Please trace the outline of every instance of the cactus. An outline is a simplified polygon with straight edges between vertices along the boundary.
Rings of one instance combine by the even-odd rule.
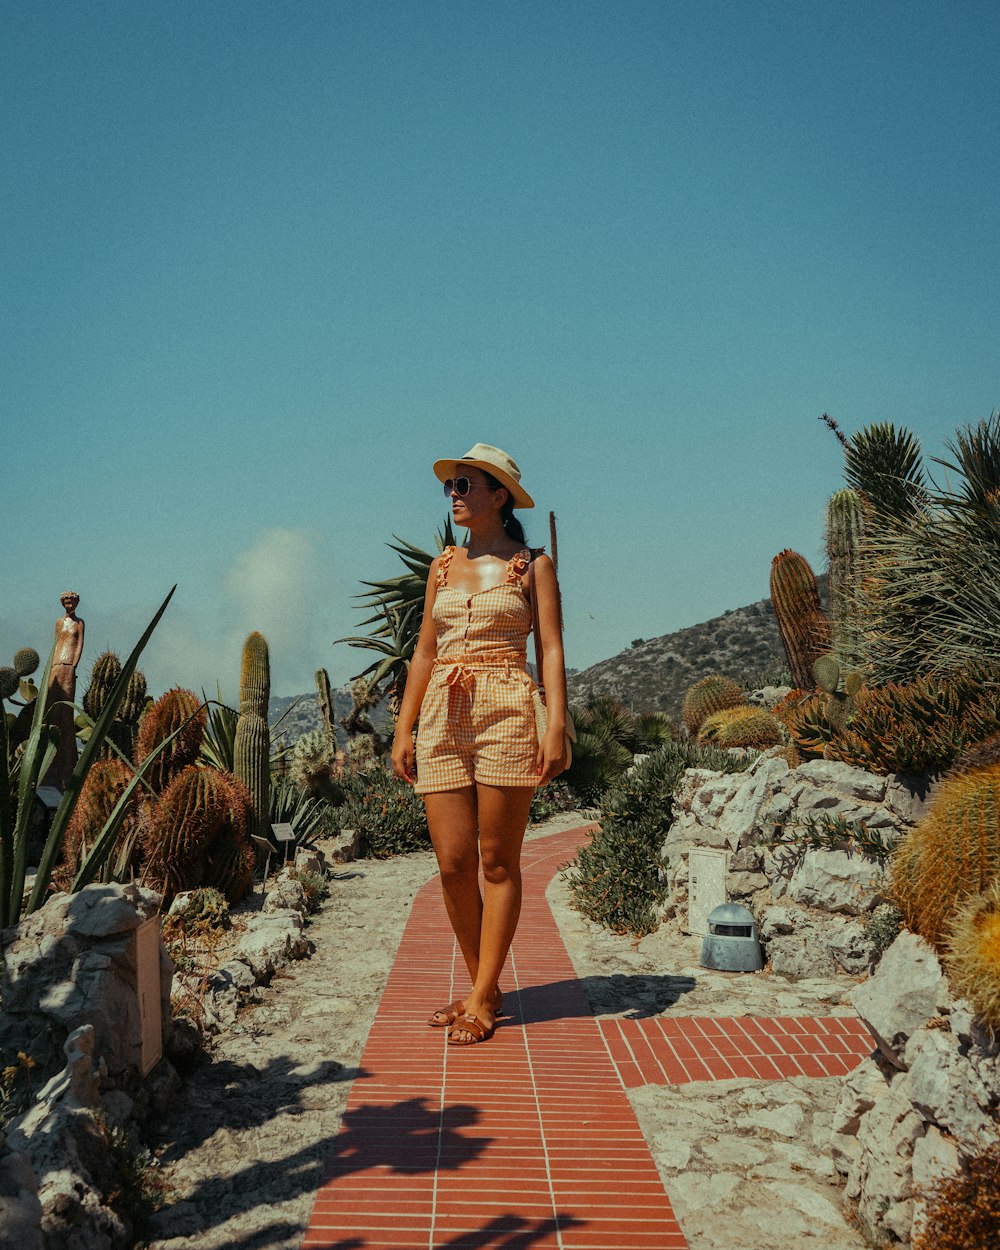
[[[117,758],[99,759],[90,769],[67,827],[63,845],[63,863],[53,874],[59,888],[68,890],[85,855],[90,849],[134,775],[127,765]],[[118,833],[116,848],[133,832],[138,815],[141,793],[137,790],[131,795],[129,812]]]
[[[97,720],[107,701],[110,693],[121,672],[121,663],[119,658],[113,651],[107,651],[100,654],[94,662],[88,687],[83,698],[83,708],[92,721]]]
[[[712,745],[722,748],[753,748],[762,750],[782,742],[781,726],[775,717],[765,709],[744,705],[722,710],[707,717],[702,725],[697,738],[699,746]]]
[[[40,662],[39,652],[30,647],[23,647],[14,653],[13,668],[19,677],[28,677],[38,669]]]
[[[217,838],[209,851],[205,865],[205,880],[214,888],[222,892],[230,904],[239,902],[251,889],[256,860],[253,849],[245,835],[227,831]]]
[[[890,877],[891,900],[900,908],[907,926],[942,951],[949,924],[963,901],[990,888],[1000,877],[1000,764],[943,781],[925,819],[905,838],[892,858]]]
[[[119,709],[119,717],[123,722],[137,727],[146,707],[147,697],[147,682],[142,670],[136,669],[131,676],[127,685],[123,701]]]
[[[691,737],[696,737],[704,720],[713,713],[745,704],[744,692],[737,682],[720,675],[711,675],[695,683],[687,692],[683,701],[682,716],[685,725]]]
[[[956,757],[947,774],[948,777],[979,770],[1000,762],[1000,734],[994,734],[982,741],[976,742],[962,750]]]
[[[324,667],[317,671],[315,676],[318,692],[318,704],[323,724],[331,749],[336,749],[336,741],[334,723],[334,701],[328,673]]]
[[[4,666],[0,668],[0,700],[10,699],[18,692],[19,686],[19,679],[15,668]]]
[[[830,650],[831,640],[829,623],[821,605],[815,576],[807,561],[799,553],[786,549],[773,559],[770,582],[773,609],[789,664],[793,685],[808,687],[812,680],[812,663]]]
[[[945,963],[951,985],[956,993],[968,999],[978,1015],[994,1034],[1000,1033],[1000,876],[983,893],[972,897],[958,908],[949,926],[945,943]]]
[[[225,775],[212,768],[189,764],[169,782],[156,805],[146,835],[149,880],[163,894],[165,902],[177,893],[205,883],[205,862],[209,848],[225,827],[230,812],[231,788]]]
[[[250,814],[249,833],[259,836],[267,836],[269,829],[269,765],[270,745],[267,715],[270,687],[268,643],[260,633],[254,632],[247,637],[243,651],[240,688],[240,711],[234,743],[234,773],[246,787],[250,796]]]
[[[146,776],[151,786],[157,793],[162,793],[173,778],[197,759],[204,734],[207,714],[195,692],[178,687],[169,690],[148,708],[141,719],[135,746],[135,761],[138,766],[171,734],[184,724],[182,730],[152,764]]]
[[[826,537],[829,577],[828,587],[834,651],[842,663],[859,664],[863,656],[863,643],[859,621],[859,608],[861,600],[862,572],[861,546],[864,538],[864,504],[861,496],[856,490],[846,489],[833,494],[828,504]]]

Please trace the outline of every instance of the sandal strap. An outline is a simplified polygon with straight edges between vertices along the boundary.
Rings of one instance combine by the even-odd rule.
[[[456,1045],[473,1044],[459,1040],[453,1040],[455,1034],[459,1032],[465,1032],[470,1034],[479,1042],[483,1041],[491,1030],[479,1017],[466,1013],[459,1017],[454,1024],[449,1035],[449,1041]]]

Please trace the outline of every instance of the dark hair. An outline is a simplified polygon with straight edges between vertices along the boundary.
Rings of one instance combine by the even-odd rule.
[[[504,489],[507,493],[507,498],[502,506],[500,515],[504,530],[511,539],[526,546],[526,535],[520,522],[514,515],[514,503],[512,494],[509,488],[485,470],[482,470],[488,486],[491,490]]]

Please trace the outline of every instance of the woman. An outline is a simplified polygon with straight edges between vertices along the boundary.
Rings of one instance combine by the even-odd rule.
[[[467,995],[431,1016],[430,1025],[450,1028],[448,1043],[467,1046],[490,1038],[502,1003],[497,982],[517,925],[521,901],[520,852],[534,789],[565,770],[566,690],[557,583],[551,559],[529,549],[513,509],[535,506],[520,482],[519,467],[504,451],[478,443],[464,457],[437,461],[433,468],[451,502],[455,525],[469,531],[466,546],[446,548],[430,566],[421,632],[410,666],[391,753],[394,770],[423,796],[432,843],[437,856],[446,908],[473,984]],[[526,640],[532,625],[531,592],[536,598],[543,685],[547,702],[547,725],[540,741],[536,726],[536,689],[526,670]],[[420,714],[414,775],[413,727]],[[485,886],[480,894],[480,864]]]

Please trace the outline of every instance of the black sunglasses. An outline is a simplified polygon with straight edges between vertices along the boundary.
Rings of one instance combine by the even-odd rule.
[[[460,497],[465,497],[473,487],[476,484],[466,476],[455,478],[449,478],[443,482],[443,488],[445,496],[450,496],[453,491]]]

